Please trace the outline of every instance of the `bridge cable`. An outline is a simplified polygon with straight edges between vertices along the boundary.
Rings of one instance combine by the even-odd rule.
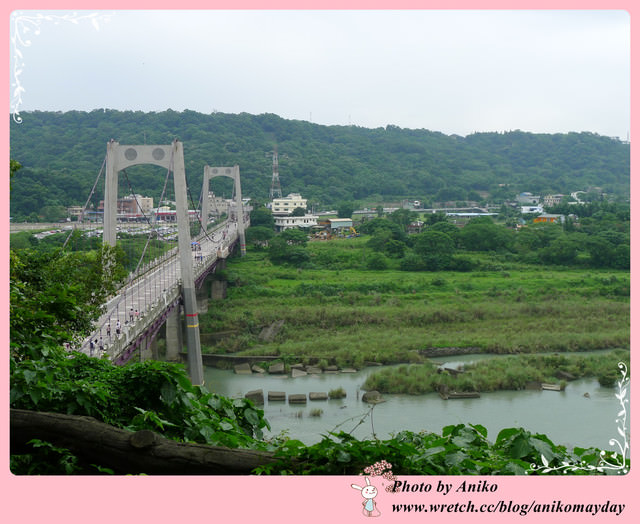
[[[84,218],[87,207],[91,199],[95,192],[98,182],[104,171],[106,164],[107,156],[105,155],[102,165],[98,174],[88,197],[82,209],[80,217],[82,222],[84,223]],[[70,232],[65,241],[62,247],[62,251],[65,249],[72,235],[75,230],[75,228],[70,231]]]
[[[189,185],[187,183],[187,191],[192,207],[196,210],[196,214],[196,218],[200,227],[200,231],[202,231],[204,235],[200,238],[206,238],[214,243],[216,238],[212,238],[207,230],[208,221],[208,217],[202,217],[202,204],[204,196],[202,194],[199,200],[198,208],[195,206],[194,201]],[[200,209],[200,213],[197,212]]]
[[[123,168],[123,172],[129,188],[135,200],[138,209],[140,209],[144,218],[151,229],[142,253],[133,272],[129,276],[129,282],[123,285],[124,289],[122,295],[109,315],[107,319],[99,328],[100,335],[105,324],[110,323],[112,313],[115,309],[116,318],[119,318],[119,313],[122,302],[124,299],[125,317],[126,320],[126,306],[127,286],[132,287],[132,282],[139,277],[138,273],[150,242],[153,228],[149,219],[142,209],[139,203],[136,195],[132,188],[127,172]],[[172,169],[167,169],[161,200],[166,190],[168,177]],[[140,304],[140,294],[141,280],[136,287],[136,291],[138,299],[138,304]],[[146,297],[146,293],[143,293],[144,303],[144,309],[148,306]],[[94,185],[94,190],[97,183],[97,179]],[[132,304],[133,306],[133,296],[131,296]],[[142,310],[141,305],[138,310]],[[150,299],[154,298],[150,296]],[[106,156],[105,161],[106,164]]]
[[[137,194],[134,192],[129,178],[127,172],[123,168],[123,172],[130,192],[132,194],[137,207],[141,212],[149,227],[149,233],[145,245],[137,263],[136,267],[130,275],[130,286],[134,280],[140,276],[139,273],[140,267],[143,262],[155,231],[156,240],[160,238],[156,221],[155,228],[141,207],[137,198]],[[163,188],[160,198],[160,202],[164,199],[168,183],[169,176],[172,171],[171,167],[173,162],[173,151],[170,162],[170,166],[167,170],[165,177]],[[162,273],[163,278],[166,277],[165,266],[161,260],[159,263]],[[138,302],[140,304],[140,281],[136,287]],[[154,296],[158,295],[155,283],[154,285]],[[153,267],[153,260],[149,262],[149,268]],[[126,294],[125,296],[125,312],[126,310]],[[145,296],[145,309],[146,307],[146,293]],[[165,257],[161,255],[161,259]]]

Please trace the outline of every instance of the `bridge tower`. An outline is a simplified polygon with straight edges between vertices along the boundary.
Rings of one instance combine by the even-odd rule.
[[[118,171],[137,164],[151,164],[163,167],[173,172],[176,206],[176,220],[178,228],[178,246],[182,286],[182,290],[187,330],[188,366],[191,380],[194,385],[201,385],[204,381],[193,267],[184,159],[182,143],[176,140],[170,145],[121,145],[112,139],[107,145],[103,230],[103,243],[115,246],[116,241]]]
[[[246,256],[246,247],[243,208],[239,166],[227,167],[211,167],[207,165],[204,170],[202,193],[202,220],[205,231],[208,223],[209,209],[209,182],[211,178],[222,176],[228,177],[234,179],[235,201],[238,229],[238,235],[240,240],[241,256]]]

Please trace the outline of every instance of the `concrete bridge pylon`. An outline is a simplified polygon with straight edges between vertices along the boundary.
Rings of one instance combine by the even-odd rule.
[[[207,226],[209,217],[209,185],[210,179],[221,176],[225,176],[234,179],[235,202],[239,241],[240,241],[241,256],[246,256],[246,246],[241,186],[240,181],[240,172],[238,164],[232,167],[212,167],[208,166],[204,166],[203,185],[201,195],[202,203],[201,207],[202,211],[202,219],[205,230]]]
[[[182,295],[185,317],[189,374],[193,384],[200,385],[204,382],[200,337],[192,256],[184,156],[182,143],[176,140],[171,145],[122,145],[112,139],[107,145],[103,230],[103,243],[115,246],[116,242],[118,172],[130,166],[141,164],[160,165],[173,173],[176,207],[176,221],[178,228],[178,246],[181,276]]]

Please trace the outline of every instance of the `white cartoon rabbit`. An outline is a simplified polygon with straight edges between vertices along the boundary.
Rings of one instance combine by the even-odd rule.
[[[380,511],[376,509],[376,504],[374,500],[377,494],[377,488],[370,483],[369,477],[365,477],[366,486],[362,487],[355,484],[351,484],[351,487],[360,491],[365,500],[362,502],[363,508],[363,515],[370,517],[376,517],[380,515]],[[378,513],[374,514],[374,511]]]

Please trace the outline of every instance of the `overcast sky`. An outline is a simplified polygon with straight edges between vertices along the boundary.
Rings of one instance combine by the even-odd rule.
[[[630,131],[630,17],[625,11],[209,11],[19,11],[12,18],[11,84],[12,90],[11,110],[14,115],[30,110],[90,110],[98,108],[151,111],[191,109],[203,113],[275,113],[287,119],[308,120],[320,124],[377,127],[390,125],[464,135],[479,131],[521,130],[544,133],[587,131],[625,139]]]

